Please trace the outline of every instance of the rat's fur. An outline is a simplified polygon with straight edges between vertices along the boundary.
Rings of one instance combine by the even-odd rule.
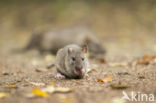
[[[85,54],[87,53],[87,48],[85,47],[81,48],[80,46],[73,44],[72,45],[68,45],[58,51],[56,57],[56,63],[55,63],[57,70],[58,73],[68,78],[80,78],[84,77],[87,72],[89,65],[88,59],[87,58]],[[81,74],[79,71],[81,71],[82,70]],[[73,59],[74,57],[74,61]]]

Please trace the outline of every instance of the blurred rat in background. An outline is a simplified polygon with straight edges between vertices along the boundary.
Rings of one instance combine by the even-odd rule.
[[[40,33],[36,33],[32,35],[28,44],[24,49],[25,50],[36,49],[40,51],[41,53],[48,52],[49,52],[56,55],[57,51],[61,48],[67,45],[72,44],[76,44],[82,46],[87,45],[89,49],[90,54],[94,56],[95,55],[102,55],[106,52],[102,44],[94,34],[91,30],[86,27],[80,26],[75,26],[71,27],[65,28],[61,30],[60,29],[56,29],[46,32]]]

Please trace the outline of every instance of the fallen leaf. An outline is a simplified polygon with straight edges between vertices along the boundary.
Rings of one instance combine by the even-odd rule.
[[[106,58],[100,57],[96,59],[98,60],[102,63],[104,63],[108,62],[104,59]]]
[[[55,90],[55,92],[60,92],[65,93],[73,91],[73,89],[65,87],[56,87]]]
[[[146,59],[155,59],[156,57],[156,56],[152,56],[145,54],[143,58]]]
[[[26,79],[25,81],[32,85],[37,86],[45,86],[45,83],[36,82],[32,82]]]
[[[113,78],[113,75],[109,75],[102,81],[106,82],[104,83],[111,82]]]
[[[7,97],[7,93],[3,92],[0,92],[0,98],[4,98]]]
[[[18,87],[14,84],[10,85],[7,85],[6,88],[16,88]]]
[[[137,64],[141,64],[148,65],[149,63],[149,61],[145,60],[139,60],[138,59]]]
[[[55,61],[55,57],[53,55],[49,54],[45,56],[45,60],[48,62],[54,62]]]
[[[35,60],[32,60],[31,63],[34,67],[35,66],[39,65],[39,61]]]
[[[112,99],[112,103],[125,103],[127,102],[123,99],[118,97],[116,97]]]
[[[45,97],[45,98],[49,96],[48,93],[52,93],[56,92],[65,93],[73,91],[73,89],[65,87],[55,87],[50,85],[50,86],[45,87],[45,88],[40,89],[36,88],[38,89],[34,89],[30,92],[32,93],[27,94],[26,97],[31,98],[35,97],[36,96]]]
[[[4,72],[3,70],[2,75],[9,75],[9,73],[5,71]]]
[[[111,84],[111,87],[114,89],[126,89],[130,87],[126,85],[117,85]]]
[[[144,55],[143,58],[137,61],[137,64],[143,64],[144,65],[153,64],[153,62],[156,58],[156,56]]]
[[[45,86],[45,83],[32,82],[28,82],[31,84],[35,86]]]
[[[97,81],[100,82],[106,82],[104,83],[111,82],[113,78],[113,76],[112,75],[108,75],[105,79],[98,78]]]
[[[43,87],[42,91],[48,93],[53,93],[55,90],[54,86],[48,86],[44,88]]]
[[[73,91],[73,89],[65,87],[60,87],[48,86],[48,87],[41,89],[45,92],[50,93],[58,92],[65,93]]]
[[[93,71],[95,71],[97,70],[93,68],[89,68],[87,71],[87,73],[89,73]]]
[[[116,67],[127,66],[129,64],[125,62],[122,63],[109,63],[108,65],[112,67]]]
[[[33,94],[37,96],[43,97],[46,98],[50,96],[45,92],[44,92],[40,89],[36,89],[38,88],[34,89],[30,92]]]
[[[99,82],[104,82],[103,79],[99,78],[96,80]]]

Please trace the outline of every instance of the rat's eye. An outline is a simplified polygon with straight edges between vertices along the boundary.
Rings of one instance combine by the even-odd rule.
[[[82,61],[84,61],[84,58],[82,58]]]
[[[76,60],[75,57],[72,57],[72,61],[75,61]]]

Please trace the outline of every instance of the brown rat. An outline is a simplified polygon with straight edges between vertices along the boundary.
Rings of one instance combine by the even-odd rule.
[[[72,44],[76,44],[82,46],[85,44],[87,44],[89,48],[89,52],[96,55],[100,54],[104,54],[105,52],[105,50],[101,43],[94,34],[91,30],[86,27],[81,26],[73,26],[75,27],[70,27],[63,29],[55,29],[47,32],[39,33],[35,33],[34,36],[33,34],[29,43],[26,47],[25,50],[33,49],[34,48],[38,49],[41,53],[46,52],[50,52],[54,54],[56,54],[57,50],[67,45]]]
[[[55,66],[56,64],[57,73],[56,78],[75,78],[75,79],[79,78],[83,78],[86,74],[88,70],[89,64],[88,60],[86,56],[87,51],[87,47],[85,46],[81,48],[81,47],[75,44],[70,44],[72,45],[68,45],[60,49],[59,50],[57,53],[56,57],[56,61]]]

